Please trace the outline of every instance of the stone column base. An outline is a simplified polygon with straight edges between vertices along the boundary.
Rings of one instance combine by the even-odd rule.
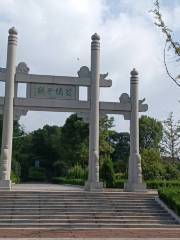
[[[147,190],[146,184],[144,183],[125,183],[124,186],[124,190],[128,192],[146,192]]]
[[[87,181],[85,184],[84,189],[87,191],[92,191],[99,192],[103,191],[103,182],[91,182]]]
[[[0,180],[0,191],[6,190],[5,191],[11,190],[11,180]]]

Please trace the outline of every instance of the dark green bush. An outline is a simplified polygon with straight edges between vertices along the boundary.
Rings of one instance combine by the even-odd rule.
[[[176,188],[178,187],[174,188],[167,188],[159,189],[158,191],[160,199],[162,199],[169,207],[170,208],[176,212],[178,216],[179,215],[180,217],[180,188]]]
[[[11,172],[11,179],[12,183],[17,183],[15,184],[20,183],[20,177],[15,174],[13,170]]]
[[[34,181],[44,181],[46,178],[45,169],[43,168],[31,167],[29,170],[29,176],[28,174],[29,180]]]
[[[128,181],[127,180],[119,179],[115,179],[114,182],[113,186],[111,187],[116,188],[122,188],[120,189],[124,188],[124,183]]]

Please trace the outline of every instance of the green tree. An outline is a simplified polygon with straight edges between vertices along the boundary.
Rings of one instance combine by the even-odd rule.
[[[114,182],[115,178],[114,170],[113,167],[113,163],[110,157],[108,156],[107,155],[104,159],[104,160],[100,169],[100,176],[103,181],[106,185],[106,187],[113,187]]]
[[[175,122],[172,111],[169,115],[169,117],[163,123],[163,130],[162,149],[162,154],[167,157],[168,157],[174,161],[178,159],[180,156],[180,121],[176,122]]]
[[[62,128],[62,134],[60,143],[61,145],[61,159],[62,157],[63,161],[66,161],[68,168],[70,168],[77,164],[81,165],[85,169],[88,164],[88,149],[89,133],[88,124],[83,121],[82,119],[77,116],[77,114],[73,114],[68,118],[67,119],[63,127]]]
[[[163,127],[161,122],[153,118],[146,116],[141,116],[139,120],[139,137],[140,151],[142,151],[144,149],[153,148],[158,149],[163,135]]]
[[[123,173],[127,174],[128,166],[128,160],[130,152],[130,135],[128,132],[124,132],[120,133],[113,131],[110,137],[110,141],[114,150],[114,151],[111,155],[114,166],[114,169],[116,173]]]
[[[39,129],[33,132],[32,131],[31,148],[32,148],[31,152],[33,153],[32,160],[32,166],[35,166],[35,161],[38,160],[40,161],[40,166],[46,170],[46,175],[48,180],[50,180],[53,175],[54,177],[54,167],[53,169],[54,164],[57,160],[61,158],[61,147],[60,143],[61,137],[61,128],[57,126],[50,126],[46,125],[41,129]]]
[[[111,157],[109,156],[113,153],[114,149],[111,142],[111,136],[113,132],[110,130],[113,126],[113,124],[114,118],[112,117],[110,118],[109,119],[107,115],[102,118],[100,118],[99,133],[99,146],[100,164],[104,161],[102,160],[108,156]]]
[[[166,178],[165,177],[165,173],[166,173],[165,167],[162,163],[161,160],[160,153],[157,149],[153,149],[147,148],[149,149],[143,149],[142,154],[141,152],[142,164],[142,170],[143,176],[145,180],[153,180],[157,179],[157,180]]]

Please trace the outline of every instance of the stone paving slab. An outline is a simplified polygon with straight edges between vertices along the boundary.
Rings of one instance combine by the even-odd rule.
[[[66,240],[69,238],[75,238],[82,239],[93,238],[99,239],[97,238],[106,239],[118,238],[122,239],[131,238],[131,240],[134,238],[137,239],[148,239],[148,238],[152,239],[156,239],[161,238],[170,239],[174,238],[180,240],[180,228],[172,229],[142,229],[138,228],[140,229],[113,229],[83,230],[71,230],[67,231],[57,230],[45,230],[31,229],[0,229],[0,238],[15,238],[13,239],[31,238],[35,239],[42,238],[50,239],[51,238],[56,238],[61,239],[66,238]]]

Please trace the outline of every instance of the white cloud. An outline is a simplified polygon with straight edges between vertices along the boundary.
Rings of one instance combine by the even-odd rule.
[[[136,67],[140,74],[140,98],[146,97],[149,108],[148,114],[161,119],[166,118],[170,111],[174,111],[175,115],[178,116],[180,106],[178,103],[180,89],[171,82],[166,75],[163,63],[163,50],[164,40],[160,33],[153,24],[152,17],[148,11],[152,8],[152,1],[137,0],[135,5],[133,0],[126,1],[124,0],[118,1],[118,4],[111,5],[113,1],[97,0],[36,0],[0,0],[0,26],[1,38],[0,47],[1,55],[0,64],[5,66],[6,51],[7,31],[10,26],[15,25],[18,29],[19,34],[18,47],[18,61],[26,61],[32,73],[63,75],[75,75],[82,65],[90,66],[90,37],[95,31],[101,34],[101,72],[108,72],[113,81],[113,87],[101,91],[101,99],[108,101],[118,101],[120,94],[129,91],[129,73],[132,68]],[[27,130],[35,129],[45,124],[62,124],[67,114],[45,113],[28,113],[27,117],[23,117],[21,121],[25,126]],[[162,9],[171,25],[178,32],[179,26],[178,16],[180,7],[180,2],[179,5],[174,6],[168,14],[166,10]],[[127,128],[127,122],[121,122],[117,129],[123,130],[124,125]],[[172,65],[172,71],[178,72],[178,70]],[[115,123],[119,124],[120,116]]]

